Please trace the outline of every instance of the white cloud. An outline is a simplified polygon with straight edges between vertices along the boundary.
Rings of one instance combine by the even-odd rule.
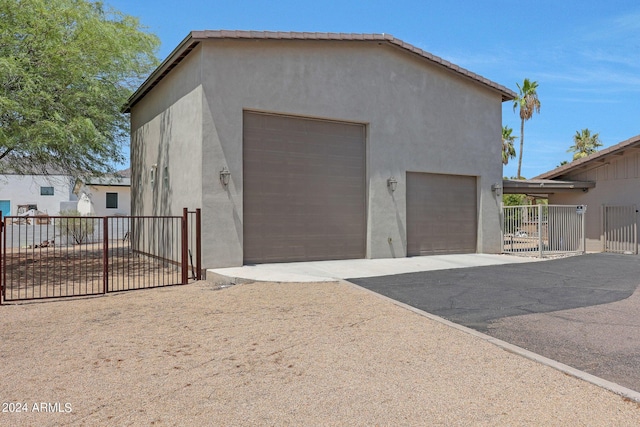
[[[631,11],[600,22],[598,26],[592,24],[582,30],[582,39],[589,42],[611,40],[622,37],[623,40],[628,38],[633,33],[640,32],[640,11]]]

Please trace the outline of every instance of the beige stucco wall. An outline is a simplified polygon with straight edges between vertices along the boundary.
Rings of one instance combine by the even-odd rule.
[[[618,157],[610,160],[603,164],[596,163],[593,168],[584,172],[574,173],[562,178],[563,179],[582,181],[596,181],[596,187],[586,192],[578,192],[549,195],[549,203],[573,205],[587,204],[586,221],[587,251],[603,251],[602,232],[602,217],[601,206],[606,205],[619,205],[623,206],[634,205],[640,208],[640,153],[634,150],[628,150]]]
[[[165,198],[152,204],[159,213],[167,206],[178,207],[177,199],[196,208],[200,200],[203,211],[204,266],[209,267],[242,265],[242,111],[251,110],[362,123],[367,126],[367,176],[368,204],[367,258],[402,257],[406,255],[406,207],[405,175],[407,171],[470,175],[478,177],[478,252],[500,252],[499,202],[490,190],[492,183],[501,182],[502,167],[500,159],[501,94],[428,63],[423,59],[386,44],[338,41],[212,40],[200,45],[132,110],[133,150],[132,168],[135,176],[137,159],[143,159],[146,170],[154,163],[168,164],[171,176],[182,173],[177,180],[172,179],[170,190]],[[141,174],[141,199],[146,207],[152,200],[146,174]],[[219,184],[219,171],[226,166],[231,172],[231,182],[227,190]],[[395,193],[388,192],[386,181],[392,175],[399,181]],[[201,162],[193,166],[194,156]]]
[[[182,215],[182,208],[186,207],[190,209],[200,208],[202,196],[202,143],[203,139],[202,112],[202,88],[200,84],[200,55],[196,50],[163,79],[161,83],[145,96],[131,111],[131,122],[132,134],[131,139],[132,173],[131,180],[132,214],[137,215]]]

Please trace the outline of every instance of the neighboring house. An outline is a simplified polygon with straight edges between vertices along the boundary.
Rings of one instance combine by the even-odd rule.
[[[532,179],[523,181],[505,180],[503,184],[505,193],[519,193],[546,196],[551,205],[586,206],[585,219],[586,250],[594,252],[625,252],[638,253],[638,210],[640,206],[640,135],[542,174]]]
[[[58,215],[61,210],[75,208],[77,198],[73,191],[74,182],[73,178],[67,175],[27,175],[5,174],[0,176],[0,208],[3,216],[14,216],[25,211],[33,209],[48,215]]]
[[[119,176],[108,176],[104,177],[91,179],[85,182],[77,180],[73,191],[78,197],[77,209],[82,215],[89,216],[113,216],[117,215],[128,216],[131,212],[131,201],[130,178]]]
[[[532,180],[545,183],[546,191],[551,191],[548,197],[549,204],[572,205],[586,205],[586,250],[591,251],[605,251],[638,253],[638,209],[640,209],[640,134],[630,139],[542,174]],[[563,191],[552,191],[553,187],[564,186]]]
[[[502,178],[501,147],[502,103],[516,97],[513,91],[386,34],[273,33],[269,32],[199,31],[190,33],[130,99],[124,111],[131,112],[132,208],[135,215],[179,215],[183,207],[203,209],[203,265],[208,268],[256,263],[357,258],[381,258],[442,253],[500,252],[500,199],[492,189]]]

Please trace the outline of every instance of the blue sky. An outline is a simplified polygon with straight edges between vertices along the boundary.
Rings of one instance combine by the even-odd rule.
[[[108,4],[125,13],[138,17],[147,30],[160,37],[162,44],[158,55],[163,60],[190,31],[207,29],[368,33],[387,33],[516,91],[516,84],[527,78],[538,82],[541,112],[525,124],[525,142],[522,175],[530,178],[553,168],[572,157],[567,150],[576,131],[586,128],[599,134],[605,148],[640,134],[640,3],[635,0],[552,0],[543,0],[527,3],[510,0],[432,0],[360,1],[340,0],[203,1],[195,0],[104,0]],[[510,103],[503,103],[503,124],[512,127],[515,135],[520,136],[520,122]],[[516,176],[517,157],[504,167],[503,176]]]

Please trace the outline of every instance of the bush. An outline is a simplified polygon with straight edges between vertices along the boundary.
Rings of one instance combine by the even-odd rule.
[[[81,244],[86,242],[91,235],[92,237],[95,226],[95,219],[81,216],[80,212],[76,210],[64,210],[60,212],[60,216],[67,217],[69,218],[56,218],[55,223],[57,229],[58,227],[61,237],[65,237],[67,241],[72,241],[76,244]]]

